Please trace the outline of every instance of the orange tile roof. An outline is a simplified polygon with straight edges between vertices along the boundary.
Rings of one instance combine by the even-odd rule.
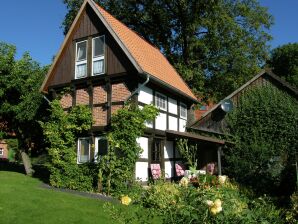
[[[184,81],[173,67],[168,61],[162,53],[155,47],[150,44],[137,34],[102,8],[99,5],[95,4],[99,12],[103,17],[127,49],[136,62],[143,71],[166,83],[182,92],[195,100],[197,99],[190,89]]]

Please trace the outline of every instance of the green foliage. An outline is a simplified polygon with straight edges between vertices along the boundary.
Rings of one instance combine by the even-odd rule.
[[[286,81],[295,86],[298,87],[298,43],[294,43],[290,44],[286,44],[274,49],[271,56],[270,60],[267,62],[269,66],[274,70],[272,71],[286,80]]]
[[[196,169],[197,165],[197,153],[198,147],[197,149],[197,144],[192,144],[188,142],[188,139],[179,139],[177,142],[177,148],[181,155],[186,161],[186,162],[192,169]]]
[[[298,221],[298,191],[295,191],[291,196],[291,202],[290,206],[291,206],[289,210],[287,211],[286,215],[286,219],[288,223],[293,224],[297,223]]]
[[[67,114],[61,106],[59,100],[55,100],[51,102],[51,114],[49,120],[46,122],[40,122],[44,132],[44,134],[49,145],[48,151],[50,159],[48,166],[50,173],[50,183],[52,186],[72,189],[85,190],[91,190],[94,182],[93,178],[96,176],[96,170],[92,164],[85,164],[79,165],[77,164],[76,145],[76,139],[78,135],[90,129],[92,125],[92,116],[90,108],[82,105],[73,107]]]
[[[33,141],[36,147],[41,144],[43,138],[41,135],[42,132],[36,120],[42,119],[46,108],[43,101],[42,95],[39,91],[39,89],[47,69],[40,66],[37,62],[33,61],[28,53],[24,54],[21,59],[17,60],[15,58],[16,50],[15,46],[0,42],[0,122],[5,121],[5,129],[0,131],[1,132],[0,137],[5,137],[4,133],[14,133],[19,142],[19,148],[22,150],[30,151],[32,143]]]
[[[251,186],[256,190],[260,192],[269,192],[274,193],[280,186],[279,194],[290,195],[295,188],[295,169],[294,165],[298,146],[298,107],[297,100],[273,86],[269,86],[255,87],[240,97],[238,105],[232,112],[228,114],[227,121],[229,133],[234,137],[230,140],[235,143],[226,154],[227,168],[226,172],[242,183]]]
[[[146,121],[151,121],[158,115],[158,111],[153,105],[147,105],[140,109],[136,106],[132,104],[128,104],[123,109],[119,109],[112,117],[111,130],[107,135],[109,146],[108,154],[100,158],[100,171],[99,176],[103,178],[103,183],[106,187],[106,191],[109,195],[112,188],[113,189],[122,188],[124,185],[133,180],[133,175],[136,161],[139,157],[142,150],[135,140],[142,135],[146,127],[145,124]]]
[[[14,162],[15,160],[15,155],[18,150],[18,143],[17,139],[5,139],[6,144],[7,142],[8,150],[8,159],[10,162]]]
[[[262,197],[249,199],[237,185],[228,181],[222,184],[216,179],[212,184],[205,181],[201,181],[198,188],[192,186],[190,182],[188,185],[176,184],[160,181],[154,183],[143,189],[141,196],[136,200],[128,194],[132,199],[132,204],[128,207],[139,206],[146,208],[147,213],[154,217],[158,217],[164,224],[169,223],[173,224],[178,223],[258,223],[284,223],[280,217],[281,213],[272,203],[267,197]],[[216,200],[221,202],[221,209],[215,214],[212,213],[210,205],[208,205],[208,201],[215,202]],[[133,215],[115,208],[112,215],[124,220],[126,216],[132,217]],[[203,177],[201,179],[209,179]],[[133,188],[130,189],[134,192]]]
[[[268,47],[266,44],[271,38],[267,31],[270,27],[272,23],[272,18],[265,7],[261,7],[257,0],[241,0],[237,1],[231,0],[226,1],[222,0],[202,1],[190,0],[163,0],[159,1],[143,0],[139,1],[115,0],[95,0],[111,13],[160,49],[165,55],[195,92],[204,96],[208,95],[220,98],[227,95],[252,77],[259,70],[259,66],[263,64],[267,58],[268,52]],[[63,0],[69,10],[63,22],[64,33],[67,32],[83,0]]]

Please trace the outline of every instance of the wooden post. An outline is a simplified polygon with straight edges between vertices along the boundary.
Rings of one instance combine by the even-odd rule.
[[[222,175],[221,159],[221,157],[222,145],[221,147],[220,145],[217,149],[217,153],[218,167],[218,175]]]

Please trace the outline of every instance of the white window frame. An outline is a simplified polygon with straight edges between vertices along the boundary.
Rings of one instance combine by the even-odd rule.
[[[94,161],[97,162],[98,162],[98,140],[103,139],[107,140],[107,137],[105,136],[98,136],[94,138],[95,143],[94,146],[95,147],[94,152]],[[107,142],[107,147],[108,147],[108,143]],[[107,149],[108,152],[108,148]]]
[[[105,54],[105,35],[100,35],[102,36],[99,36],[92,38],[92,64],[91,68],[92,72],[92,76],[95,76],[100,75],[105,73],[106,66],[105,65],[105,56],[104,58]],[[98,56],[94,57],[94,49],[95,43],[94,45],[94,40],[98,38],[100,38],[103,37],[103,45],[104,43],[103,50],[103,55]],[[103,65],[104,67],[103,72],[95,74],[93,74],[93,66],[94,62],[98,61],[102,60],[103,60]]]
[[[88,42],[87,40],[83,40],[83,41],[76,42],[75,60],[75,79],[79,79],[87,77],[88,69],[88,65],[87,61],[88,55]],[[84,43],[82,42],[86,42],[86,59],[84,60],[77,61],[77,56],[78,44],[80,43]],[[81,64],[86,64],[86,75],[82,77],[77,77],[77,66],[79,65],[83,65]]]
[[[2,148],[0,148],[0,156],[3,156],[4,154],[4,149]]]
[[[89,142],[88,147],[89,145],[88,149],[89,147],[89,155],[88,155],[89,157],[87,161],[86,162],[90,162],[91,150],[91,146],[90,141],[91,141],[90,137],[80,137],[82,138],[78,138],[77,145],[77,164],[83,164],[84,162],[80,162],[80,158],[79,160],[81,154],[80,153],[80,141],[84,139],[85,140],[86,138]]]
[[[186,104],[182,103],[180,103],[180,108],[179,106],[180,112],[180,118],[187,120],[187,108]],[[186,109],[185,110],[186,113],[184,117],[181,112],[182,109]]]
[[[165,95],[158,92],[155,92],[155,103],[156,107],[164,111],[167,111],[167,97]],[[158,104],[157,106],[157,100],[162,98],[159,97],[164,97],[165,99],[165,107],[164,108],[159,106]]]

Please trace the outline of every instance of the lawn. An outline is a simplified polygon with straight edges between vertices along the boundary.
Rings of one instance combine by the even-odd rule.
[[[28,224],[26,223],[34,224],[61,224],[65,223],[72,224],[76,223],[85,224],[91,223],[93,224],[98,223],[102,224],[107,223],[112,223],[110,217],[104,212],[102,207],[105,202],[98,199],[94,199],[68,193],[56,191],[51,189],[46,189],[41,187],[42,182],[37,179],[32,178],[19,173],[12,172],[0,171],[0,224]]]

